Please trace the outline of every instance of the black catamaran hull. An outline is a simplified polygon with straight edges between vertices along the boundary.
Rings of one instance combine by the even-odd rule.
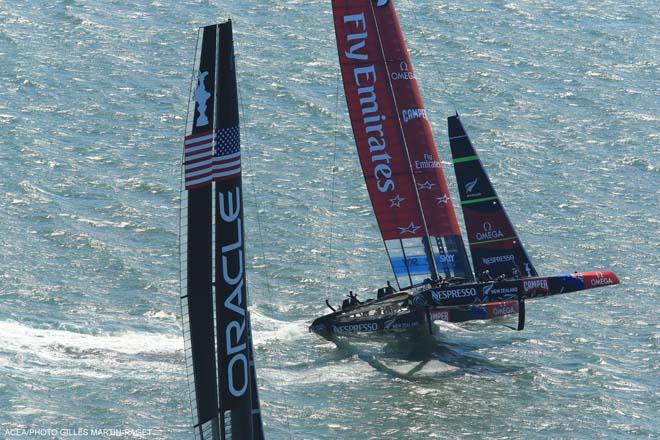
[[[434,321],[459,322],[488,319],[519,313],[521,301],[536,299],[605,286],[619,284],[617,276],[612,272],[606,271],[602,272],[594,271],[544,277],[497,280],[487,282],[458,284],[427,289],[416,292],[401,292],[379,300],[366,302],[316,319],[309,329],[322,336],[351,334],[414,329]]]

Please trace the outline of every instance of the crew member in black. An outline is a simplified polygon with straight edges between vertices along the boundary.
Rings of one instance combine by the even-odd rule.
[[[349,291],[349,302],[351,306],[356,305],[362,303],[357,299],[357,295],[353,294],[353,292],[351,291]]]
[[[440,287],[445,283],[445,279],[442,277],[438,275],[438,279],[433,281],[432,283],[432,287],[436,288],[438,287]]]
[[[483,282],[492,281],[492,278],[488,269],[487,269],[483,271],[480,276],[480,280]]]

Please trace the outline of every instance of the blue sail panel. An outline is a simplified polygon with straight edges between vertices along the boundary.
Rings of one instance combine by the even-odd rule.
[[[394,272],[397,277],[402,276],[407,276],[409,272],[412,275],[422,275],[426,276],[430,275],[428,268],[428,258],[424,255],[412,255],[414,256],[398,257],[391,257],[390,261]],[[454,272],[456,264],[456,256],[452,254],[444,254],[442,255],[435,255],[436,266],[441,271],[445,271]]]

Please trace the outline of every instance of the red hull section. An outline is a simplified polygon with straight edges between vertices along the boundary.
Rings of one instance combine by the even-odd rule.
[[[619,279],[613,272],[609,271],[592,271],[590,272],[586,272],[576,273],[576,276],[583,278],[585,287],[583,289],[588,289],[600,287],[610,285],[615,285],[620,283]]]

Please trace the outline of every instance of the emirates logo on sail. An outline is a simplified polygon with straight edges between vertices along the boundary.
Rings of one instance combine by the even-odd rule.
[[[415,162],[415,168],[418,169],[443,168],[442,167],[441,161],[435,160],[431,154],[424,154],[424,160],[421,161],[417,160]]]
[[[357,99],[359,103],[363,129],[373,174],[375,178],[378,191],[382,192],[395,191],[396,185],[392,178],[393,174],[390,164],[392,158],[387,151],[387,143],[383,126],[386,117],[380,113],[376,90],[377,76],[374,64],[362,64],[358,67],[354,67],[352,76],[357,90],[357,96],[346,96],[349,101]],[[366,45],[366,40],[368,36],[367,25],[364,13],[343,16],[343,23],[347,28],[345,57],[352,60],[369,62],[369,57]],[[365,153],[365,144],[359,145],[361,154]]]

